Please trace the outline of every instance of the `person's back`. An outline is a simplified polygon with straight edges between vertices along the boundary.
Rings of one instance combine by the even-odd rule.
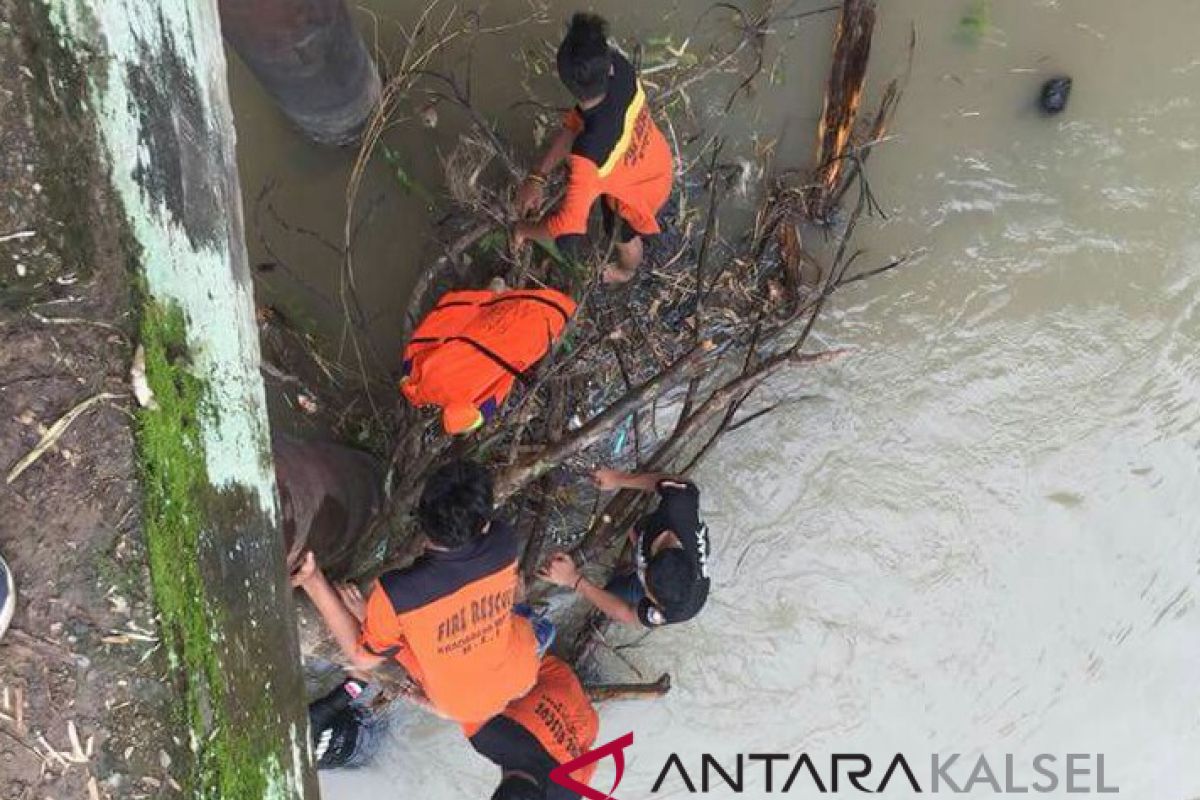
[[[462,726],[474,749],[500,767],[506,776],[512,772],[532,781],[547,800],[574,800],[579,795],[549,780],[550,772],[557,767],[578,758],[593,746],[599,727],[598,716],[573,670],[564,662],[552,656],[546,656],[539,670],[536,684],[528,694],[510,703],[503,713],[483,724]],[[571,773],[572,779],[587,785],[597,766],[593,764]]]
[[[564,118],[562,128],[518,188],[514,200],[519,218],[513,229],[512,242],[519,249],[526,240],[553,240],[571,254],[587,233],[590,209],[601,198],[606,236],[613,238],[617,261],[603,268],[604,282],[626,282],[633,277],[644,256],[644,237],[661,232],[657,217],[670,196],[674,174],[674,152],[651,116],[646,94],[631,63],[609,44],[606,21],[593,13],[575,13],[555,56],[559,77],[578,102]],[[529,216],[541,213],[549,174],[565,160],[570,169],[564,198],[554,211],[536,221]]]
[[[435,405],[442,408],[446,430],[450,433],[462,433],[496,412],[511,391],[517,378],[546,355],[576,309],[575,303],[568,296],[553,290],[508,290],[501,292],[451,292],[443,296],[418,327],[405,350],[405,379],[402,384],[403,395],[415,406]]]
[[[525,694],[535,682],[538,667],[537,642],[530,621],[513,613],[517,583],[518,543],[511,527],[500,521],[491,521],[491,483],[482,468],[467,462],[452,462],[431,476],[417,510],[430,541],[427,551],[408,568],[383,573],[367,600],[360,643],[373,654],[395,657],[418,683],[436,712],[460,722],[483,721],[500,712],[514,698]]]
[[[587,110],[574,109],[565,116],[564,125],[577,133],[569,158],[570,182],[564,202],[546,224],[552,235],[558,237],[586,232],[588,213],[593,202],[600,194],[611,200],[609,212],[614,212],[641,235],[659,232],[656,214],[669,197],[673,178],[673,155],[668,142],[654,121],[643,90],[632,64],[614,50],[611,55],[612,71],[604,101]]]

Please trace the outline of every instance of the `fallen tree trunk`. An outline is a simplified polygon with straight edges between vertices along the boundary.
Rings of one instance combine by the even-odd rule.
[[[833,57],[818,134],[815,177],[809,199],[809,213],[812,219],[823,220],[827,218],[846,163],[845,156],[856,124],[865,86],[876,15],[875,0],[844,0],[835,33]]]

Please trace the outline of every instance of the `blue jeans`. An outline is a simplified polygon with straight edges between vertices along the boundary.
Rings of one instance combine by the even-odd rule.
[[[645,588],[635,570],[625,574],[613,576],[603,589],[613,594],[636,609],[646,597]]]
[[[535,613],[531,606],[526,603],[518,603],[513,606],[514,613],[529,620],[533,628],[537,644],[537,652],[539,659],[545,654],[556,638],[556,626],[545,614]]]

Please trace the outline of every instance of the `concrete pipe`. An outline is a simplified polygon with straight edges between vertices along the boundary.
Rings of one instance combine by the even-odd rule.
[[[381,84],[377,68],[353,22],[343,0],[219,0],[223,35],[289,119],[315,142],[339,146],[357,142],[380,96]]]

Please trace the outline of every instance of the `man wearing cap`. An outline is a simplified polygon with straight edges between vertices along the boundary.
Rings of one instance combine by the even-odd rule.
[[[629,532],[634,552],[634,567],[630,572],[616,576],[601,588],[581,575],[571,556],[565,553],[555,554],[540,573],[541,577],[555,584],[573,589],[610,617],[620,622],[654,627],[687,621],[696,615],[707,601],[710,585],[708,570],[709,541],[707,526],[700,517],[698,487],[690,481],[660,474],[632,474],[610,469],[600,469],[595,472],[595,481],[602,491],[629,489],[658,494],[659,502],[655,510],[640,519]]]
[[[551,349],[577,307],[572,298],[555,290],[489,290],[455,291],[445,294],[419,324],[404,351],[403,375],[400,385],[403,395],[414,407],[440,407],[444,430],[451,435],[471,433],[495,416],[515,384]]]
[[[528,694],[511,702],[503,712],[485,723],[461,726],[473,748],[501,769],[501,781],[492,795],[492,800],[576,800],[580,795],[550,780],[550,773],[556,768],[578,758],[592,747],[598,732],[598,716],[579,680],[569,665],[553,656],[546,656],[540,666],[536,685]],[[597,767],[593,763],[571,773],[571,778],[585,786]]]

